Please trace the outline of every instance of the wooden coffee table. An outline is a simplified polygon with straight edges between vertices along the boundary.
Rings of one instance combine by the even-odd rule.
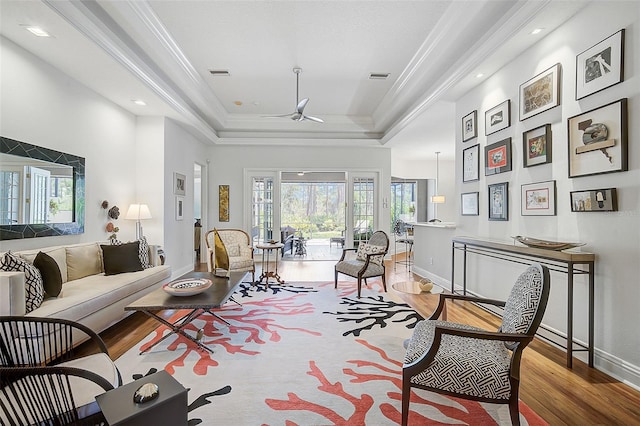
[[[210,310],[219,308],[230,299],[235,291],[244,280],[248,272],[232,272],[229,277],[218,277],[209,272],[189,272],[178,279],[193,278],[212,280],[212,285],[202,293],[190,296],[173,296],[167,293],[161,287],[125,307],[125,311],[140,311],[170,328],[171,332],[140,353],[146,352],[173,334],[179,334],[197,344],[199,348],[206,350],[213,353],[211,349],[201,343],[201,330],[196,337],[189,335],[184,329],[191,322],[202,315],[208,313],[229,324]],[[189,313],[172,323],[157,314],[161,310],[177,310],[179,309],[190,309]]]

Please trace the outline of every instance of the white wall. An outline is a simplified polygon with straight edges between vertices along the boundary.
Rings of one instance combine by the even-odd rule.
[[[123,219],[127,207],[135,195],[135,186],[131,184],[135,179],[135,159],[130,150],[135,141],[135,116],[121,109],[3,37],[0,37],[0,50],[2,69],[0,75],[1,95],[0,133],[6,137],[83,157],[86,161],[85,211],[85,233],[79,235],[2,241],[2,250],[16,250],[87,241],[105,241],[109,234],[104,231],[108,215],[100,206],[102,200],[108,200],[111,205],[119,205],[122,216],[115,223],[121,230],[117,237],[125,240],[135,238],[135,223]]]
[[[456,121],[477,108],[480,135],[475,141],[457,143],[456,170],[461,170],[461,155],[464,148],[479,142],[481,153],[486,145],[508,137],[512,138],[512,171],[488,177],[484,176],[482,164],[479,182],[463,183],[458,173],[455,184],[457,193],[480,191],[480,217],[457,216],[455,234],[510,241],[510,236],[521,235],[561,241],[580,241],[587,244],[582,250],[596,253],[595,329],[596,367],[640,387],[640,336],[638,332],[640,289],[637,282],[640,274],[640,150],[636,149],[640,127],[637,117],[640,98],[640,55],[640,2],[594,2],[491,77],[484,83],[457,101]],[[568,179],[567,119],[624,97],[628,98],[629,171]],[[625,82],[579,101],[575,100],[576,55],[624,27],[626,31]],[[518,86],[556,63],[562,64],[561,106],[523,121],[518,120]],[[504,298],[518,271],[505,263],[484,259],[472,262],[470,289],[486,296]],[[554,179],[557,186],[557,216],[532,217],[520,215],[520,185]],[[553,163],[523,169],[522,132],[551,122],[553,143]],[[618,211],[609,213],[575,213],[570,210],[569,191],[614,187],[618,190]],[[566,332],[566,280],[561,275],[552,273],[552,292],[543,323],[561,331]],[[487,184],[509,181],[509,222],[487,221]],[[509,98],[512,104],[512,123],[510,127],[488,137],[484,136],[484,111]],[[450,270],[450,249],[442,256],[441,244],[416,253],[416,268],[442,275]],[[587,341],[587,305],[586,280],[582,277],[576,280],[574,321],[577,339]],[[445,264],[444,268],[428,264],[430,256]],[[456,126],[456,140],[461,141],[460,126]]]

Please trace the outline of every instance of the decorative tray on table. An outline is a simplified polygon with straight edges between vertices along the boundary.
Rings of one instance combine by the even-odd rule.
[[[514,236],[513,239],[529,247],[536,248],[558,251],[577,247],[585,245],[585,243],[573,242],[560,242],[538,239],[533,238],[529,237],[519,236]]]
[[[212,285],[212,281],[208,279],[182,279],[168,283],[163,286],[163,290],[171,295],[176,296],[189,296],[198,294],[204,291]]]

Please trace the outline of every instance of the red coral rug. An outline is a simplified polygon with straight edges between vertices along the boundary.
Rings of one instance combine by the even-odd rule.
[[[242,306],[230,302],[217,313],[232,325],[227,325],[207,313],[191,324],[189,331],[195,335],[200,328],[204,331],[203,341],[214,353],[197,349],[195,344],[180,336],[171,336],[144,355],[138,353],[169,332],[163,325],[116,361],[125,382],[164,368],[189,390],[189,424],[268,425],[371,425],[399,424],[401,413],[401,371],[404,352],[402,341],[411,336],[413,326],[421,319],[409,306],[382,292],[372,281],[372,288],[363,288],[362,299],[356,297],[353,283],[346,283],[335,290],[332,283],[304,283],[266,288],[244,285],[235,298]],[[419,391],[412,396],[410,424],[431,425],[457,424],[480,425],[510,425],[508,406],[473,402]],[[545,425],[544,421],[521,402],[521,420],[524,425]],[[176,311],[177,319],[185,313]]]

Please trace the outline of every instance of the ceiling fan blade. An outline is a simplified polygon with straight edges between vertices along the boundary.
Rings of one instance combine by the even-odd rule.
[[[303,115],[303,119],[305,119],[316,122],[320,123],[324,123],[324,120],[320,119],[321,118],[305,115]]]
[[[286,118],[290,117],[294,114],[297,114],[295,113],[288,113],[290,114],[274,115],[264,115],[261,117],[266,118]]]
[[[302,114],[305,107],[309,100],[309,98],[304,98],[297,104],[296,111],[297,112],[301,114]]]

